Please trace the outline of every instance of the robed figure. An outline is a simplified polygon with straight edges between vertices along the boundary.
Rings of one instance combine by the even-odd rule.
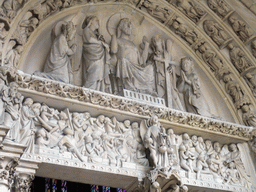
[[[109,47],[104,41],[103,37],[98,33],[99,25],[99,19],[95,16],[88,16],[85,20],[83,24],[83,54],[82,52],[83,58],[83,85],[84,87],[105,92],[111,92],[109,74],[109,62],[110,58],[109,51]]]

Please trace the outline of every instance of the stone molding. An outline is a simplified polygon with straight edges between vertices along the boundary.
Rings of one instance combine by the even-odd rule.
[[[248,127],[214,119],[180,111],[177,111],[169,108],[163,107],[158,107],[154,105],[144,104],[122,97],[91,90],[84,88],[68,84],[64,84],[59,82],[53,81],[22,73],[16,76],[16,81],[19,86],[19,90],[22,92],[27,92],[39,95],[43,93],[48,97],[52,96],[57,97],[61,99],[70,99],[86,104],[92,104],[99,107],[99,108],[104,107],[104,109],[113,109],[118,111],[135,115],[135,114],[144,117],[148,117],[154,115],[156,115],[162,120],[168,121],[170,123],[180,124],[182,126],[186,126],[192,128],[196,128],[208,132],[218,134],[225,135],[229,137],[235,137],[246,141],[249,140],[251,131],[255,128],[251,127]]]

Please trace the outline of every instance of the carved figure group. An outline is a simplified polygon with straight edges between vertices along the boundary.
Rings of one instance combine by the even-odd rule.
[[[115,117],[111,118],[101,115],[97,117],[91,117],[90,113],[86,112],[82,113],[70,113],[68,109],[61,111],[49,107],[45,104],[36,103],[30,98],[25,99],[21,94],[17,92],[17,84],[13,82],[6,86],[3,77],[0,103],[2,111],[0,113],[1,120],[0,124],[10,127],[7,138],[11,140],[28,146],[25,152],[33,154],[36,146],[51,149],[59,149],[59,153],[70,152],[81,161],[87,161],[95,163],[101,163],[103,159],[107,159],[111,165],[120,166],[126,162],[139,164],[143,166],[151,166],[156,170],[168,175],[172,170],[181,168],[187,172],[197,172],[197,178],[200,179],[202,174],[212,174],[214,178],[225,183],[243,185],[247,187],[251,187],[251,182],[245,171],[240,152],[236,144],[225,145],[221,148],[218,142],[213,143],[209,140],[205,140],[201,137],[194,136],[190,137],[186,132],[182,136],[175,135],[172,129],[167,130],[160,124],[157,116],[152,116],[147,120],[143,120],[140,125],[136,122],[131,122],[127,120],[120,122]],[[146,156],[148,150],[149,156]]]
[[[102,35],[99,34],[99,19],[95,16],[89,16],[84,20],[83,27],[82,66],[83,86],[95,90],[122,95],[124,89],[166,99],[167,106],[175,109],[182,110],[208,116],[212,116],[208,111],[201,94],[199,82],[198,78],[195,72],[188,71],[186,76],[184,72],[184,64],[185,60],[181,61],[182,67],[181,74],[177,73],[179,64],[172,59],[172,41],[163,39],[158,34],[152,37],[150,43],[144,35],[142,40],[141,49],[136,46],[131,39],[133,32],[132,21],[128,18],[123,18],[119,20],[116,28],[116,33],[112,34],[111,40],[109,44],[106,43]],[[74,41],[76,32],[73,23],[70,21],[61,25],[61,22],[55,26],[54,31],[58,31],[57,26],[61,26],[61,33],[57,34],[50,51],[43,72],[35,71],[35,75],[67,83],[72,83],[73,75],[72,65],[70,56],[76,52],[76,41]],[[186,40],[191,44],[197,39],[197,35],[192,32],[182,30],[183,26],[179,26],[176,33],[181,33]],[[190,97],[186,96],[189,86],[191,89]],[[201,103],[199,107],[190,107],[196,103]],[[182,77],[190,79],[181,83]],[[176,20],[173,25],[178,25],[178,20]],[[153,53],[149,55],[150,47]],[[193,69],[191,64],[189,71]],[[189,106],[189,102],[194,103]],[[188,62],[192,63],[192,59]],[[180,77],[177,81],[178,75]]]

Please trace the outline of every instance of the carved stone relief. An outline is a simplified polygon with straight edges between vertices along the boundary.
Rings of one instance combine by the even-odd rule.
[[[235,16],[233,16],[233,15],[229,17],[229,22],[234,32],[235,32],[242,42],[246,43],[253,39],[254,38],[252,29],[243,21]]]
[[[219,47],[219,48],[223,48],[227,43],[231,41],[231,37],[230,39],[227,34],[219,24],[214,22],[215,21],[209,20],[205,20],[203,24],[204,29],[207,34]]]
[[[230,7],[225,1],[221,0],[207,0],[208,5],[210,9],[216,13],[217,15],[223,19],[227,18],[233,11],[232,10]]]
[[[239,72],[240,73],[244,72],[247,69],[252,66],[253,66],[252,63],[250,63],[249,59],[245,56],[244,52],[238,47],[234,46],[233,42],[232,44],[231,42],[228,46],[230,58],[232,63],[236,68]]]
[[[196,23],[201,20],[206,13],[199,5],[194,2],[196,1],[190,0],[176,0],[176,3],[173,5],[176,5],[178,9],[182,12],[190,19],[194,22]]]

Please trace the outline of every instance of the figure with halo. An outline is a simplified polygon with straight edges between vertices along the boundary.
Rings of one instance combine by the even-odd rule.
[[[198,75],[195,73],[194,66],[192,59],[189,57],[185,57],[181,59],[181,74],[177,81],[177,88],[179,92],[183,94],[184,104],[185,102],[185,107],[187,112],[193,113],[210,117],[215,117],[214,115],[210,113],[209,107],[202,93],[201,88],[201,87]]]
[[[154,74],[152,65],[146,65],[146,61],[148,56],[149,44],[146,37],[143,37],[143,42],[144,48],[141,54],[135,43],[130,40],[132,33],[132,24],[130,18],[122,18],[119,22],[116,29],[117,35],[112,33],[111,45],[110,43],[111,52],[116,55],[117,61],[116,70],[116,74],[118,89],[119,94],[122,94],[123,89],[127,89],[132,91],[150,94],[154,94]]]
[[[39,72],[37,71],[33,74],[35,75],[46,78],[59,81],[66,83],[70,83],[72,78],[71,66],[71,62],[69,56],[73,55],[76,51],[77,45],[75,44],[70,45],[70,43],[74,37],[76,33],[76,30],[74,24],[70,21],[66,23],[61,21],[55,26],[54,30],[56,37],[53,43],[49,54],[44,67],[44,72]]]
[[[109,51],[109,46],[105,42],[103,37],[99,33],[99,19],[95,16],[89,16],[85,18],[82,28],[83,28],[83,49],[82,53],[83,57],[83,86],[87,88],[105,92],[111,92],[109,76],[109,62],[110,58]]]

